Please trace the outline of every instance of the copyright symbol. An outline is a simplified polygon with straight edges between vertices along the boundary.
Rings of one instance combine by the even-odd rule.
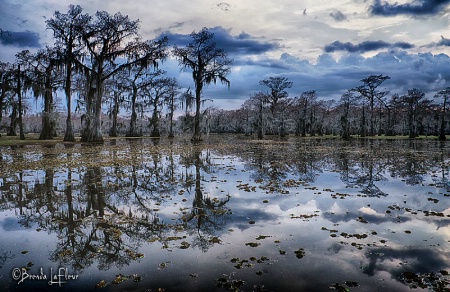
[[[21,270],[18,268],[14,268],[12,272],[12,276],[14,280],[19,280],[21,277]]]

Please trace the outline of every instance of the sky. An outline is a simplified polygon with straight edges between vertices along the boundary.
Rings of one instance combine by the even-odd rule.
[[[450,85],[450,0],[400,0],[396,1],[364,0],[277,0],[229,0],[225,2],[202,0],[135,0],[131,1],[115,0],[0,0],[0,28],[10,33],[0,41],[0,61],[14,62],[15,54],[24,49],[34,51],[54,44],[51,30],[46,30],[45,20],[51,18],[56,10],[66,13],[70,4],[80,5],[85,13],[94,15],[96,11],[106,11],[111,14],[119,12],[134,20],[140,19],[140,33],[144,39],[152,39],[168,36],[170,45],[184,46],[190,39],[189,34],[207,27],[214,33],[217,46],[224,49],[233,62],[229,79],[231,83],[230,89],[220,83],[208,86],[204,91],[204,98],[215,100],[204,105],[227,109],[238,109],[253,93],[269,90],[258,82],[273,76],[284,76],[294,83],[289,90],[289,97],[299,96],[304,91],[316,90],[320,99],[338,99],[346,90],[361,85],[361,80],[373,74],[382,74],[392,77],[382,85],[383,89],[402,95],[412,88],[422,89],[430,99],[438,91]],[[191,73],[180,71],[177,60],[170,58],[160,66],[171,77],[176,77],[183,88],[194,87]]]

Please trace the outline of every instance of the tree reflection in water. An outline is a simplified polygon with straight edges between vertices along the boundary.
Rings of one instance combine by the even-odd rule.
[[[57,243],[51,246],[50,262],[81,272],[92,266],[103,272],[115,268],[120,269],[140,261],[150,246],[161,244],[164,251],[181,256],[183,251],[173,250],[174,245],[180,249],[193,248],[192,252],[213,253],[228,246],[221,242],[227,228],[239,229],[240,234],[253,236],[252,228],[265,235],[279,232],[276,246],[263,240],[246,259],[271,254],[275,266],[279,260],[270,249],[284,244],[282,238],[295,237],[297,230],[302,230],[301,237],[307,238],[309,230],[319,223],[318,232],[323,232],[322,227],[338,226],[340,232],[332,232],[340,240],[331,242],[336,254],[361,249],[360,259],[366,263],[362,272],[372,277],[379,272],[389,272],[395,280],[405,269],[389,263],[404,261],[414,261],[409,267],[416,272],[449,266],[441,258],[447,251],[443,246],[446,238],[443,232],[433,248],[418,245],[408,249],[403,243],[421,242],[421,238],[406,239],[400,236],[407,229],[399,226],[427,226],[419,232],[434,234],[438,232],[429,226],[446,231],[449,225],[446,210],[450,208],[441,192],[450,192],[449,173],[449,146],[429,141],[396,141],[364,140],[348,141],[298,138],[272,141],[244,139],[214,141],[212,136],[211,142],[193,145],[186,141],[151,139],[113,140],[102,145],[56,144],[52,147],[30,146],[11,148],[0,148],[0,212],[15,214],[20,228],[37,229],[43,235],[56,235]],[[320,185],[322,175],[336,179],[336,183],[353,195],[350,200],[334,200]],[[405,187],[426,188],[424,203],[420,194],[411,196],[413,203],[407,207],[405,194],[391,193],[392,187],[385,186],[393,181]],[[10,261],[18,261],[11,246],[3,244],[8,239],[2,239],[0,255],[0,268]],[[269,223],[241,224],[248,212],[256,212]],[[364,241],[362,223],[354,220],[363,215],[372,229],[364,233],[369,237]],[[296,230],[285,231],[286,227],[267,230],[258,228],[272,228],[287,216],[289,220],[287,226]],[[303,262],[316,255],[310,247],[304,246],[307,253]],[[234,247],[238,241],[230,232],[226,237]],[[399,244],[379,246],[380,238],[386,243],[390,240]],[[284,214],[285,210],[292,212],[307,210],[307,214]],[[277,266],[284,273],[289,272],[288,261],[285,267]],[[306,206],[318,209],[313,218],[310,211]],[[345,210],[338,214],[331,213],[332,208]],[[249,184],[245,192],[238,185]],[[307,191],[307,187],[317,187],[315,192]],[[390,228],[403,230],[390,234]],[[269,199],[262,206],[262,197]],[[296,260],[296,268],[303,268]],[[372,231],[378,227],[378,235]]]
[[[195,195],[193,200],[192,207],[189,212],[185,213],[181,218],[183,224],[189,235],[194,237],[192,245],[199,248],[205,253],[209,248],[211,246],[219,242],[217,237],[215,237],[217,231],[222,230],[230,219],[230,211],[225,206],[230,199],[229,194],[223,199],[212,198],[203,194],[203,189],[201,183],[202,178],[201,173],[202,170],[207,173],[212,170],[211,169],[210,151],[206,151],[204,156],[200,145],[195,145],[192,153],[186,159],[186,163],[195,165]]]

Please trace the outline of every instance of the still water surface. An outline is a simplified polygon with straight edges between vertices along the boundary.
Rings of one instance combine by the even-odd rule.
[[[101,145],[68,144],[36,145],[0,148],[0,291],[7,291],[258,291],[374,291],[418,291],[450,286],[450,228],[450,145],[436,141],[385,140],[357,140],[349,142],[328,139],[253,140],[236,136],[212,136],[198,146],[184,139],[123,139],[108,141]]]

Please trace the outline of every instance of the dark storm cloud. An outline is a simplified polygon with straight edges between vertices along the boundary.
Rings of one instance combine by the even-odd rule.
[[[342,21],[347,20],[347,18],[342,12],[338,10],[339,11],[333,12],[332,13],[331,11],[330,16],[337,21]]]
[[[370,6],[370,10],[371,14],[375,15],[390,16],[394,16],[402,14],[419,16],[422,15],[430,15],[437,14],[443,10],[450,2],[450,0],[422,0],[414,1],[410,3],[400,4],[397,3],[391,4],[387,2],[379,0],[375,0],[373,5]]]
[[[361,53],[387,48],[391,49],[395,48],[406,49],[413,48],[415,45],[405,42],[398,42],[393,44],[380,40],[378,41],[365,41],[359,44],[355,44],[348,42],[344,43],[339,41],[334,42],[325,46],[324,49],[325,52],[329,53],[337,51],[346,51],[352,53],[357,52]]]
[[[441,39],[437,42],[433,42],[427,45],[421,46],[424,47],[431,48],[435,47],[446,46],[450,46],[450,39],[446,38],[443,36],[441,36]]]
[[[6,31],[4,37],[0,38],[0,44],[21,47],[30,47],[37,48],[41,47],[40,43],[39,42],[40,38],[38,34],[34,32],[28,31],[19,32],[11,31]]]
[[[248,34],[243,32],[237,36],[230,35],[230,31],[225,29],[221,27],[214,27],[209,30],[214,33],[216,43],[218,48],[222,48],[223,49],[230,54],[260,54],[279,48],[279,46],[277,43],[267,42],[261,41],[255,38]],[[184,46],[193,40],[192,39],[189,34],[177,34],[169,32],[161,33],[161,36],[167,36],[171,45]]]
[[[441,35],[441,40],[436,44],[439,46],[450,46],[450,39],[445,38],[442,36]]]
[[[261,67],[253,70],[261,74],[271,75],[276,74],[288,77],[294,83],[289,94],[294,96],[308,90],[315,90],[321,99],[339,99],[341,94],[347,90],[360,85],[360,80],[370,75],[383,74],[392,77],[384,86],[392,93],[405,94],[407,90],[415,87],[423,89],[428,96],[433,96],[435,92],[444,88],[450,79],[450,57],[444,54],[435,55],[428,53],[410,54],[406,51],[398,49],[391,49],[366,58],[358,53],[347,53],[338,60],[333,60],[329,54],[321,55],[315,64],[289,55],[285,54],[280,61],[285,62],[288,69],[283,70],[265,69]],[[256,82],[248,78],[244,78],[247,83]]]

